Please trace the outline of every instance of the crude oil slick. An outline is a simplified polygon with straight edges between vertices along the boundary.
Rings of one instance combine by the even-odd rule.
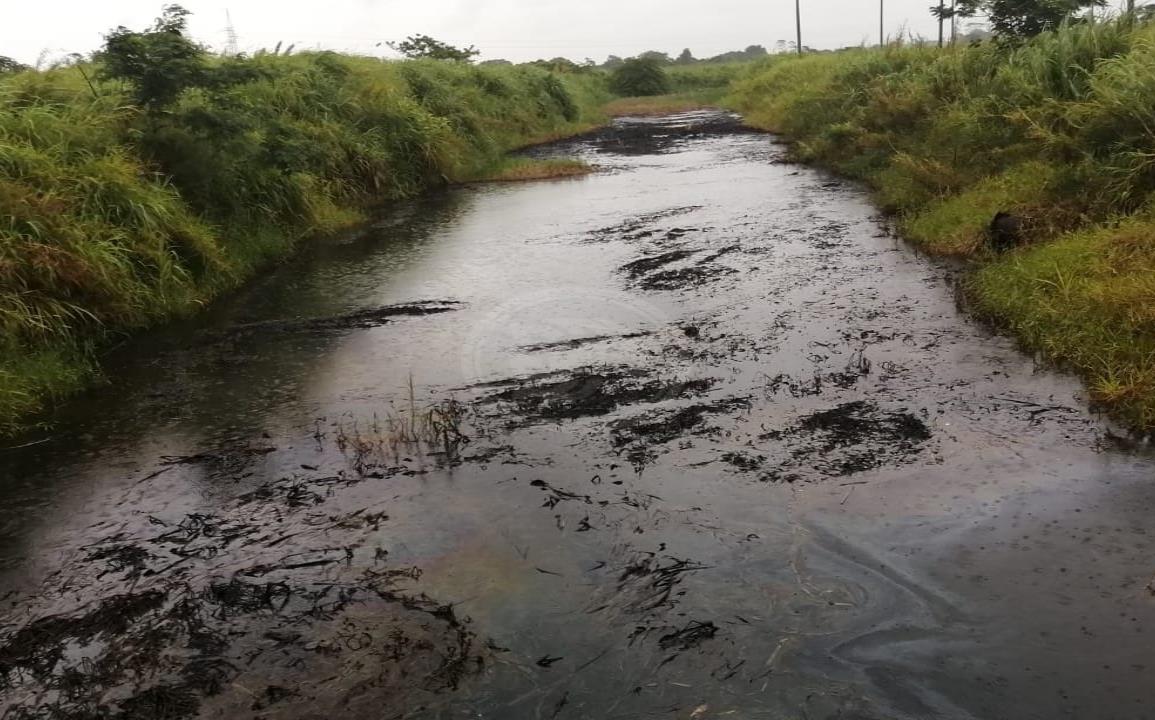
[[[1155,501],[1152,458],[1120,448],[1069,378],[1045,370],[957,311],[950,273],[890,238],[860,191],[785,162],[771,136],[745,132],[728,114],[695,113],[663,119],[625,120],[606,132],[542,151],[576,155],[604,169],[587,178],[528,185],[471,187],[391,208],[372,228],[319,247],[192,323],[141,341],[115,359],[112,385],[70,405],[46,442],[2,453],[0,703],[12,718],[450,718],[964,718],[1147,717],[1155,699],[1146,631],[1155,620],[1149,523]]]

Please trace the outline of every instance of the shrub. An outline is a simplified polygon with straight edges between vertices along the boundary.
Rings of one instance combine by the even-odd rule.
[[[399,42],[390,42],[388,46],[410,59],[422,59],[445,60],[463,62],[470,62],[476,57],[480,55],[481,51],[472,46],[465,48],[459,48],[437,40],[427,35],[416,35]]]
[[[610,90],[620,96],[628,97],[633,96],[650,96],[661,95],[669,93],[671,87],[669,78],[661,63],[651,58],[634,58],[626,61],[612,72],[610,82]]]
[[[203,49],[184,35],[189,12],[178,5],[169,5],[151,28],[143,32],[134,32],[122,26],[115,29],[107,36],[105,47],[99,58],[104,62],[102,77],[128,81],[134,89],[134,98],[137,104],[154,111],[172,104],[185,89],[204,82],[207,71]]]

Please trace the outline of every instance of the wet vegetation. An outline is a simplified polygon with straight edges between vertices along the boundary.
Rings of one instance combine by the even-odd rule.
[[[901,45],[769,60],[735,82],[732,100],[753,124],[789,135],[797,158],[818,163],[871,184],[885,209],[896,214],[903,234],[931,252],[973,258],[977,266],[967,285],[977,310],[1013,331],[1033,351],[1083,374],[1095,398],[1136,429],[1155,430],[1155,280],[1155,167],[1150,163],[1155,144],[1149,122],[1155,90],[1155,27],[1133,17],[1109,22],[1068,24],[1025,41],[1012,37],[949,49]]]
[[[532,174],[524,166],[502,167],[504,153],[512,148],[569,134],[597,122],[605,94],[603,77],[553,73],[536,67],[477,67],[461,61],[425,59],[397,62],[327,53],[261,52],[252,57],[214,57],[184,35],[186,12],[173,6],[147,30],[115,29],[93,60],[40,72],[8,65],[0,75],[0,432],[12,431],[48,397],[82,386],[94,372],[94,352],[115,337],[195,310],[292,250],[301,239],[361,221],[370,206],[456,181],[496,175],[514,179]],[[411,51],[450,52],[413,38]],[[550,174],[573,174],[575,166],[546,167]]]
[[[562,178],[586,175],[594,171],[594,167],[580,159],[560,158],[547,158],[543,159],[511,156],[503,158],[478,176],[476,180],[487,182],[513,182]]]

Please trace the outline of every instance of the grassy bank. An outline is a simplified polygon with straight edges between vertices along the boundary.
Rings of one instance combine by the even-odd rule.
[[[504,158],[493,167],[479,176],[477,182],[519,182],[578,177],[590,174],[595,171],[595,167],[580,159],[566,158],[551,158],[541,159],[511,156]]]
[[[968,284],[977,310],[1019,336],[1026,347],[1084,376],[1094,399],[1132,427],[1147,432],[1155,430],[1155,108],[1155,26],[1122,22],[1068,27],[1013,48],[991,44],[943,49],[905,46],[773,59],[753,68],[734,84],[731,101],[754,124],[793,138],[798,157],[868,182],[885,208],[896,214],[906,236],[932,253],[972,257],[976,266]],[[998,210],[1022,216],[1029,245],[998,256],[984,248],[985,230]]]
[[[717,105],[717,103],[701,99],[694,95],[672,94],[668,95],[619,98],[607,104],[604,108],[604,112],[611,117],[655,117],[697,110]]]
[[[212,80],[184,90],[161,110],[143,106],[127,83],[103,79],[100,64],[0,76],[0,434],[14,432],[50,398],[83,386],[96,372],[96,351],[117,337],[193,311],[249,277],[262,266],[289,253],[300,240],[359,221],[374,203],[413,195],[436,186],[490,175],[509,149],[575,133],[596,124],[606,96],[604,77],[560,75],[531,67],[475,67],[461,63],[425,61],[395,62],[322,53],[289,56],[266,54],[246,59],[209,59]]]

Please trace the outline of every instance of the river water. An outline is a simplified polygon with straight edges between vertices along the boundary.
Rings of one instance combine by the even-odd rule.
[[[557,718],[1134,719],[1155,717],[1155,623],[1152,456],[1120,439],[1087,407],[1077,381],[1046,369],[958,309],[954,274],[893,238],[860,189],[786,161],[774,137],[742,131],[732,116],[700,112],[658,120],[625,120],[601,134],[537,151],[582,156],[603,168],[587,179],[467,187],[386,209],[370,228],[319,244],[192,321],[122,347],[110,358],[110,384],[60,409],[54,430],[28,447],[0,452],[0,701],[8,718]]]

